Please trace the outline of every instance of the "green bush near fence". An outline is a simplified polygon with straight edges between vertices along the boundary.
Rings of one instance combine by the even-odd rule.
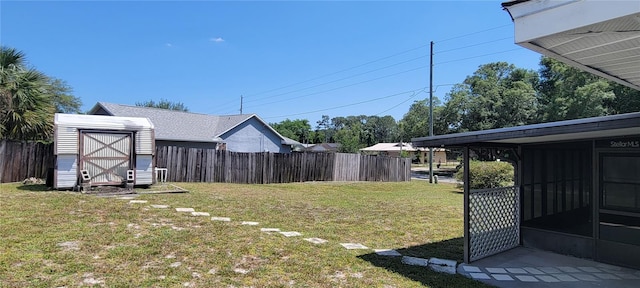
[[[470,189],[485,189],[490,188],[505,187],[513,185],[514,173],[514,168],[511,163],[495,161],[487,162],[489,161],[470,161]],[[455,175],[455,178],[460,181],[463,181],[464,169],[460,169]]]

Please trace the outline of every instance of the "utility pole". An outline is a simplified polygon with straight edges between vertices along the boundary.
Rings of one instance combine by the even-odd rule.
[[[242,116],[243,112],[243,95],[241,95],[240,108],[240,113]]]
[[[430,81],[429,85],[430,89],[429,98],[429,136],[432,137],[433,135],[433,65],[433,51],[434,43],[432,40],[430,43],[430,77],[429,81]],[[429,147],[429,183],[433,183],[434,178],[433,169],[433,158],[434,154],[433,151],[433,147]]]

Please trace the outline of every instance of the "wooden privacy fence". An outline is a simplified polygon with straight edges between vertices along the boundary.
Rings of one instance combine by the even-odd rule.
[[[242,153],[209,149],[188,148],[168,146],[161,146],[156,148],[156,166],[168,168],[168,181],[177,182],[218,182],[256,184],[316,181],[384,181],[388,182],[405,181],[410,181],[410,159],[400,158],[338,153],[292,153],[286,154],[265,152],[261,153]]]
[[[162,167],[168,170],[167,180],[173,182],[213,182],[254,184],[302,182],[311,181],[383,181],[387,182],[410,181],[410,159],[389,157],[339,153],[244,153],[206,149],[188,148],[169,146],[158,146],[156,150],[156,167]],[[18,182],[30,177],[46,178],[48,169],[54,167],[53,144],[22,142],[0,141],[0,183]]]
[[[0,140],[0,183],[17,182],[22,181],[29,177],[46,178],[48,168],[53,168],[53,144],[47,144],[32,142],[17,142]]]

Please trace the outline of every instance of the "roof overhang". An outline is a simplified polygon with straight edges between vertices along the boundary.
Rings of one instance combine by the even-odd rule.
[[[503,3],[504,9],[508,11],[514,22],[516,44],[535,51],[573,66],[635,89],[640,90],[640,1],[634,0],[614,0],[610,1],[594,0],[559,0],[555,1],[543,0],[517,0]]]
[[[479,145],[511,145],[558,142],[606,138],[630,136],[640,136],[640,112],[608,116],[563,121],[504,128],[453,134],[416,138],[412,139],[414,147],[457,147]]]

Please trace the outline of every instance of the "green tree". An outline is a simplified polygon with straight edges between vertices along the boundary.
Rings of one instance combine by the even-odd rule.
[[[190,110],[181,102],[175,102],[165,99],[161,98],[160,101],[156,102],[154,100],[150,100],[142,102],[136,102],[135,105],[137,106],[144,107],[148,107],[164,109],[179,111],[187,112]]]
[[[424,137],[429,135],[429,100],[427,99],[415,101],[410,107],[409,110],[400,121],[400,126],[401,139],[395,139],[401,141],[408,142],[411,138]],[[439,99],[436,96],[433,100],[434,135],[439,135],[449,132],[447,127],[442,120],[443,107]]]
[[[48,78],[48,92],[51,96],[55,109],[56,113],[71,113],[76,114],[80,113],[80,109],[82,105],[81,100],[72,94],[73,89],[64,81],[60,79],[52,78]]]
[[[287,119],[277,123],[270,123],[269,125],[281,134],[282,136],[290,138],[297,141],[301,143],[309,143],[311,134],[312,133],[310,123],[305,119],[301,119],[291,120]]]
[[[51,89],[48,83],[49,77],[33,68],[27,68],[25,61],[25,55],[16,49],[3,46],[0,49],[0,138],[15,140],[49,140],[53,131],[53,118],[54,108],[51,95]]]
[[[626,86],[616,83],[611,83],[613,94],[614,92],[616,98],[605,101],[605,105],[607,108],[609,113],[613,114],[617,114],[635,112],[640,112],[640,90],[636,90]]]
[[[614,102],[615,95],[609,82],[602,78],[595,75],[578,69],[565,64],[557,60],[547,57],[542,57],[540,63],[540,80],[538,101],[540,105],[538,114],[541,115],[541,121],[546,122],[590,117],[606,115],[613,111],[604,104]]]
[[[444,106],[438,121],[442,121],[441,127],[446,127],[452,132],[475,131],[528,124],[535,122],[537,109],[536,93],[535,88],[538,82],[538,75],[533,71],[519,68],[505,62],[498,62],[482,65],[472,75],[467,77],[462,84],[454,86],[447,95],[447,102]]]
[[[339,152],[346,153],[357,153],[359,149],[364,147],[364,145],[360,143],[361,124],[356,124],[345,127],[339,130],[335,133],[335,138],[336,142],[341,144],[340,149],[339,147]]]

